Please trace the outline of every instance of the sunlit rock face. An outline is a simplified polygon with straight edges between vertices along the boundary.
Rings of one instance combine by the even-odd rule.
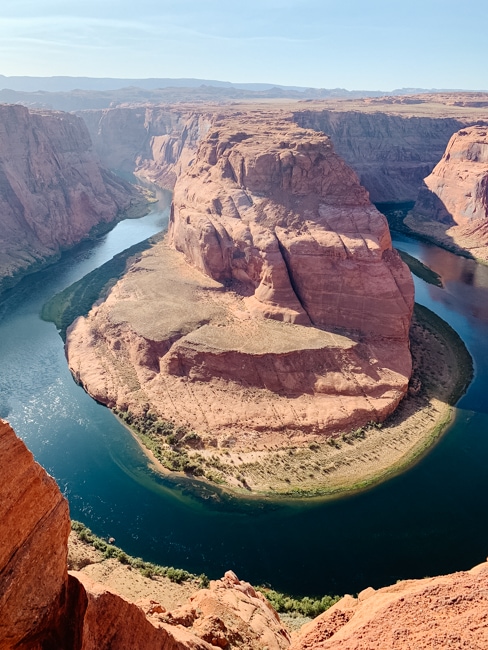
[[[484,562],[471,570],[438,577],[404,581],[376,590],[368,588],[359,593],[357,598],[346,596],[324,613],[301,628],[292,642],[291,650],[357,650],[364,648],[389,648],[401,650],[429,650],[433,648],[483,648],[488,646],[488,627],[486,623],[486,611],[488,604],[488,563]]]
[[[53,479],[36,463],[24,444],[5,421],[0,420],[0,573],[0,649],[44,650],[48,648],[65,648],[71,650],[123,650],[136,647],[148,650],[210,650],[216,646],[234,648],[284,650],[290,645],[290,638],[273,609],[261,594],[229,572],[221,580],[212,582],[208,589],[198,591],[178,609],[161,616],[156,612],[164,610],[153,602],[149,612],[81,573],[67,571],[67,544],[71,526],[67,504]]]
[[[309,432],[326,434],[387,417],[405,394],[411,369],[408,334],[413,304],[413,285],[410,272],[393,249],[385,218],[375,209],[353,171],[335,154],[329,137],[297,127],[291,117],[261,112],[217,115],[181,169],[175,187],[168,239],[143,255],[113,289],[106,301],[93,309],[87,319],[78,319],[68,333],[67,354],[73,374],[95,398],[110,406],[142,413],[148,406],[162,418],[184,423],[199,433],[204,440],[223,445],[230,435],[237,445],[264,444],[269,439],[305,438]]]
[[[409,227],[420,232],[434,237],[442,243],[467,251],[476,257],[484,260],[488,260],[488,126],[477,126],[462,128],[452,137],[440,161],[429,176],[425,178],[413,211],[406,222]]]

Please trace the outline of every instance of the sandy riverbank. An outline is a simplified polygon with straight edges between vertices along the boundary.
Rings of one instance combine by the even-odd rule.
[[[370,425],[352,432],[348,431],[328,439],[318,436],[309,436],[298,445],[295,439],[283,440],[260,451],[238,451],[216,448],[201,450],[186,449],[182,452],[192,461],[198,462],[205,474],[202,480],[208,480],[234,492],[249,496],[338,496],[374,485],[404,470],[422,457],[447,428],[453,417],[453,405],[462,394],[472,378],[472,363],[471,358],[459,336],[445,323],[428,310],[417,306],[411,329],[411,347],[414,364],[414,372],[409,393],[392,416],[382,426]],[[168,474],[168,469],[162,465],[151,450],[141,445],[156,470]]]

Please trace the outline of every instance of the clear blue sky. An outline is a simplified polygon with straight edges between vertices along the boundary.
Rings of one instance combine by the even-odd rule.
[[[386,90],[403,87],[488,89],[488,1],[482,0],[228,0],[0,0],[0,74],[43,76],[61,75],[107,77],[191,77],[244,82],[268,82],[289,85],[355,89]]]

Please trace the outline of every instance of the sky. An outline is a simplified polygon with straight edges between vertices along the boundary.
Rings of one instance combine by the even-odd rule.
[[[0,75],[52,76],[57,75],[130,78],[168,77],[175,78],[187,77],[238,82],[259,82],[311,87],[371,90],[392,90],[396,88],[430,88],[488,90],[488,2],[483,0],[133,0],[0,0]]]

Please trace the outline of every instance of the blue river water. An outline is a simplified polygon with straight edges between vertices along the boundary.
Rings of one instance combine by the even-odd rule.
[[[126,552],[152,561],[218,577],[228,568],[255,584],[266,584],[295,595],[352,594],[370,585],[377,587],[404,579],[468,569],[488,556],[488,399],[488,268],[435,247],[396,234],[395,243],[440,274],[445,286],[439,289],[416,279],[416,300],[436,312],[459,332],[475,360],[476,377],[459,404],[454,423],[434,448],[411,469],[366,492],[331,501],[317,500],[280,502],[239,500],[211,488],[195,490],[191,479],[163,478],[150,470],[137,443],[106,408],[94,402],[73,380],[68,370],[61,339],[54,325],[40,320],[41,306],[53,295],[129,246],[161,230],[167,224],[170,195],[161,191],[159,205],[144,219],[123,221],[97,242],[85,243],[64,255],[60,262],[26,279],[5,295],[0,305],[0,416],[8,419],[39,461],[54,476],[69,501],[72,517],[83,521],[101,536],[112,536]]]

